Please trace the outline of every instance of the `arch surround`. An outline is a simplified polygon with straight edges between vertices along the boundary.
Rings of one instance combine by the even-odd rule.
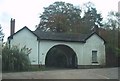
[[[77,57],[75,52],[72,48],[68,46],[63,44],[58,44],[60,45],[55,45],[49,49],[49,50],[46,55],[45,61],[45,65],[46,67],[50,67],[65,68],[77,68]]]

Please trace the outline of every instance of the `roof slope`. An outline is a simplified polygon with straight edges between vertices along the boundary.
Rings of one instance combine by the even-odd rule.
[[[14,38],[12,37],[21,31],[25,29],[26,29],[36,36],[37,38],[37,35],[26,26],[23,27],[23,28],[19,30],[15,33],[8,37],[8,39],[10,38]]]
[[[90,38],[93,34],[97,34],[105,43],[105,40],[95,32],[88,34],[77,34],[79,33],[74,34],[60,33],[46,32],[41,31],[38,29],[34,30],[36,31],[31,31],[30,29],[25,26],[26,27],[24,27],[12,35],[8,37],[8,39],[13,37],[14,35],[18,33],[24,29],[27,29],[32,33],[39,39],[37,40],[48,40],[59,41],[63,41],[76,42],[81,42],[85,43],[88,38]]]
[[[41,31],[38,29],[34,30],[36,31],[32,31],[42,40],[49,40],[62,41],[66,41],[77,42],[81,42],[85,43],[87,39],[88,39],[94,34],[95,34],[99,37],[104,41],[105,44],[106,42],[100,35],[95,32],[93,32],[89,34],[82,34],[78,33],[80,34],[76,33],[72,34],[74,33],[70,34],[66,33],[59,33],[49,32],[45,32]]]
[[[60,33],[46,32],[41,31],[37,30],[33,32],[42,40],[50,40],[63,41],[70,41],[75,42],[73,41],[78,42],[76,41],[80,42],[84,42],[85,40],[88,36],[88,34],[74,34]]]

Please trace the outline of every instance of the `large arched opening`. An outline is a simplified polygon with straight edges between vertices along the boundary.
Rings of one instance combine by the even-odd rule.
[[[66,45],[56,45],[52,47],[47,53],[45,61],[45,65],[46,67],[50,67],[65,68],[77,68],[77,58],[76,54],[73,49]]]

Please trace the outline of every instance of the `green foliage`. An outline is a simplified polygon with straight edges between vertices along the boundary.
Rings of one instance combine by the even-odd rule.
[[[3,33],[2,32],[2,28],[0,23],[0,33]],[[0,34],[0,35],[1,35],[2,34]]]
[[[108,15],[107,22],[106,20],[104,27],[105,25],[105,28],[109,29],[116,30],[120,31],[120,13],[118,12],[117,12],[112,11],[108,13]]]
[[[106,65],[112,67],[110,66],[114,67],[112,66],[118,66],[120,55],[119,57],[118,49],[114,48],[116,47],[111,46],[111,44],[107,44],[106,47]],[[119,50],[119,52],[120,52],[120,51]]]
[[[119,41],[120,43],[119,38],[120,38],[118,34],[119,32],[120,34],[120,31],[111,29],[109,28],[110,29],[106,28],[108,29],[100,29],[100,31],[99,32],[102,37],[106,40],[106,45],[105,43],[106,47],[106,54],[107,58],[105,59],[107,59],[106,63],[107,61],[107,66],[117,66],[118,64],[118,58],[120,58],[120,46]]]
[[[3,47],[2,54],[2,67],[3,71],[24,71],[29,69],[30,64],[29,57],[28,56],[31,50],[31,49],[26,48],[26,46],[25,46],[22,48],[20,50],[18,46],[14,46],[10,48],[9,47],[7,44]]]
[[[108,64],[112,64],[110,65],[114,66],[118,65],[117,61],[118,63],[118,57],[120,60],[120,42],[119,44],[120,40],[120,22],[119,17],[120,19],[120,13],[111,11],[111,12],[108,13],[108,17],[107,20],[104,25],[105,32],[101,31],[100,32],[101,34],[107,42],[106,47],[106,53],[109,59],[108,60]]]
[[[49,6],[45,8],[44,7],[44,11],[42,15],[40,16],[41,20],[39,25],[39,29],[40,28],[45,31],[61,32],[71,32],[72,30],[73,25],[74,27],[78,25],[75,24],[79,22],[81,18],[80,13],[81,15],[81,10],[78,8],[74,6],[73,5],[73,4],[62,2],[56,2],[54,3]]]
[[[86,10],[88,11],[85,11],[84,15],[81,22],[82,22],[82,28],[80,29],[84,28],[84,30],[80,31],[86,33],[90,32],[91,29],[95,27],[95,25],[102,26],[102,23],[101,22],[103,18],[102,19],[101,14],[98,14],[96,8],[90,7]],[[89,4],[89,3],[88,2],[88,4]]]
[[[120,43],[119,45],[120,39],[120,34],[119,36],[120,32],[120,28],[119,30],[120,24],[120,20],[119,22],[120,14],[120,13],[111,11],[108,15],[108,17],[106,23],[105,22],[104,26],[107,31],[108,35],[107,34],[107,39],[106,39],[108,43],[109,44],[113,47],[114,47],[115,50],[118,51],[119,51],[120,47]],[[116,49],[117,49],[118,50],[116,50]],[[120,52],[118,52],[118,53],[119,53]]]
[[[96,8],[95,9],[92,5],[92,3],[87,3],[85,4],[90,6],[85,8],[87,8],[87,12],[86,10],[83,17],[81,17],[81,15],[82,11],[81,11],[80,7],[77,7],[72,4],[63,2],[56,2],[54,3],[49,6],[44,8],[44,11],[42,15],[41,13],[40,20],[41,18],[40,23],[38,26],[39,29],[43,31],[47,31],[48,33],[48,31],[57,32],[72,33],[87,33],[95,26],[95,22],[96,24],[101,26],[101,23],[102,19],[101,14],[98,14]]]
[[[0,23],[0,42],[2,40],[3,42],[4,35],[2,31],[2,27]]]
[[[115,51],[117,53],[115,53],[118,58],[120,58],[120,48],[116,48]]]

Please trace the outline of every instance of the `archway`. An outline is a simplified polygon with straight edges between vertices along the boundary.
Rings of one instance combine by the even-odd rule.
[[[45,66],[47,67],[51,67],[64,68],[77,68],[77,58],[76,54],[73,49],[66,45],[56,45],[52,47],[48,52],[46,56],[45,62]]]

